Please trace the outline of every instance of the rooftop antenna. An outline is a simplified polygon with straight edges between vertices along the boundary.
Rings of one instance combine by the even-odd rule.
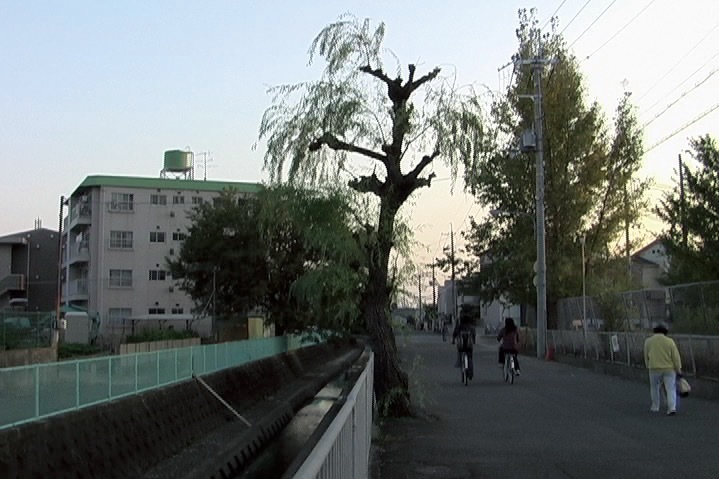
[[[201,160],[199,161],[197,166],[203,170],[203,181],[207,181],[207,172],[209,168],[213,168],[217,165],[210,165],[207,163],[212,163],[213,161],[212,155],[210,151],[205,151],[207,152],[196,153],[196,156],[201,157]]]

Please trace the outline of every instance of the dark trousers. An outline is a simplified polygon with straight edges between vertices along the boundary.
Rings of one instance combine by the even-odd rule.
[[[499,350],[498,363],[500,364],[504,364],[505,358],[505,354],[509,353],[513,355],[515,364],[515,369],[519,370],[520,368],[518,360],[518,353],[516,349],[509,349],[501,348],[501,346]]]

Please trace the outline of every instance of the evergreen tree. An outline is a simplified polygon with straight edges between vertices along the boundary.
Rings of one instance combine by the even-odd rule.
[[[706,135],[701,137],[691,140],[692,156],[696,163],[696,167],[685,166],[684,171],[685,186],[683,202],[679,184],[672,191],[666,194],[656,212],[670,227],[661,235],[670,261],[670,268],[666,278],[667,284],[678,284],[719,279],[719,153],[715,139]]]

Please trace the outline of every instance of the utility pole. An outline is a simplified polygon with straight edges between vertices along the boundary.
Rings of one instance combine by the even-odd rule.
[[[437,311],[436,294],[436,278],[435,269],[436,265],[434,261],[431,266],[432,266],[432,293],[433,309],[434,307],[436,312]]]
[[[57,290],[55,323],[55,327],[53,329],[51,341],[51,346],[56,348],[59,344],[59,340],[61,324],[61,320],[62,284],[62,246],[64,207],[68,202],[64,195],[60,197],[59,214],[58,241]]]
[[[553,60],[542,58],[541,33],[538,38],[538,55],[530,59],[521,59],[517,61],[520,65],[530,65],[534,79],[535,94],[530,97],[534,100],[536,148],[536,181],[535,188],[536,236],[537,258],[536,265],[537,279],[536,283],[537,295],[537,359],[544,359],[546,354],[547,316],[546,271],[545,211],[544,196],[543,119],[543,110],[541,74],[545,65],[553,62]]]
[[[627,261],[628,275],[629,286],[631,287],[632,278],[631,271],[631,251],[630,242],[629,219],[629,204],[627,188],[626,183],[624,186],[624,196],[625,218],[625,252]]]
[[[687,234],[686,219],[685,189],[684,184],[684,167],[681,154],[678,155],[679,171],[680,193],[680,215],[682,238],[682,242],[683,246],[686,246],[688,233]]]
[[[421,271],[418,271],[418,319],[422,324],[422,292],[421,275]]]
[[[455,275],[455,264],[454,243],[453,228],[451,223],[450,226],[450,260],[451,272],[452,292],[453,316],[452,320],[455,325],[457,320],[458,322],[457,309],[456,280]]]

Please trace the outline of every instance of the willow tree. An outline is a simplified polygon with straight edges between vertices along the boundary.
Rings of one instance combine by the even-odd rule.
[[[410,414],[408,379],[399,364],[396,343],[389,319],[391,287],[388,281],[388,262],[396,238],[395,222],[399,209],[417,189],[430,186],[434,175],[430,172],[433,161],[446,161],[455,177],[461,168],[478,162],[483,148],[484,130],[479,97],[470,89],[463,93],[455,89],[452,80],[441,76],[439,67],[420,75],[414,63],[402,68],[397,57],[383,47],[385,25],[345,16],[321,30],[309,48],[310,63],[319,57],[326,63],[319,80],[272,88],[273,101],[261,120],[259,139],[266,142],[265,169],[270,172],[272,182],[286,180],[314,185],[345,180],[354,191],[373,196],[378,204],[378,215],[367,228],[370,240],[364,242],[368,254],[367,281],[363,286],[360,307],[375,356],[376,392],[385,412],[392,415]],[[384,64],[386,57],[395,60],[394,72],[386,71]]]

